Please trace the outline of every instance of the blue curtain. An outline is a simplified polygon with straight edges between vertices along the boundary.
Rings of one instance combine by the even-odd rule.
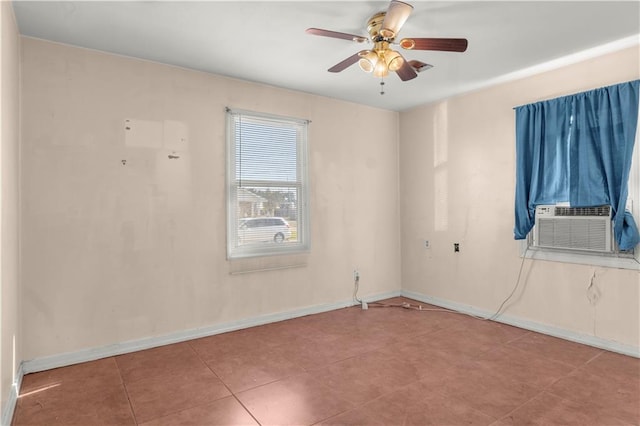
[[[524,106],[516,108],[516,204],[515,239],[525,239],[534,224],[535,207],[540,204],[553,204],[569,199],[569,170],[568,165],[569,155],[568,144],[570,117],[570,104],[566,97]]]
[[[516,164],[515,239],[525,239],[534,224],[536,205],[570,201],[570,205],[578,207],[605,205],[612,205],[615,239],[622,250],[633,249],[640,241],[640,235],[631,215],[625,209],[628,192],[628,182],[637,125],[640,79],[629,82],[516,108]]]

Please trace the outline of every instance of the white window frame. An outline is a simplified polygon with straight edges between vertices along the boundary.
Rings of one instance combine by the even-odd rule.
[[[309,215],[308,150],[308,120],[280,116],[250,111],[231,109],[227,108],[226,132],[227,154],[227,260],[266,256],[304,253],[310,250]],[[246,179],[241,182],[237,179],[236,158],[237,151],[236,140],[236,119],[254,120],[270,122],[284,126],[290,126],[296,129],[296,168],[297,178],[295,182],[287,181],[247,181]],[[281,187],[295,188],[297,192],[297,240],[293,242],[287,242],[283,244],[256,244],[242,245],[238,244],[238,237],[239,217],[237,199],[238,188],[242,186],[254,187],[258,186],[266,188]]]
[[[532,242],[532,236],[534,231],[532,230],[529,234],[526,239],[520,241],[520,255],[532,259],[591,265],[595,266],[610,267],[623,269],[640,270],[640,246],[636,246],[632,255],[614,252],[598,254],[581,252],[573,250],[566,250],[552,249],[540,247],[533,247]],[[634,147],[628,185],[628,191],[627,208],[632,214],[637,225],[640,226],[640,113],[639,111],[638,125]]]

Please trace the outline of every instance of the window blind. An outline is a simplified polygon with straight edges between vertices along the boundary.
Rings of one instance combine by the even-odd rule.
[[[228,110],[227,140],[228,144],[228,258],[290,253],[308,249],[309,244],[308,221],[308,193],[306,155],[308,121],[244,111]]]

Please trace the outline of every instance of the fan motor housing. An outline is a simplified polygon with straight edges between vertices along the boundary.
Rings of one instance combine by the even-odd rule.
[[[386,13],[387,12],[379,12],[372,16],[368,21],[367,26],[367,30],[371,37],[374,42],[379,40],[375,40],[381,37],[380,32]]]

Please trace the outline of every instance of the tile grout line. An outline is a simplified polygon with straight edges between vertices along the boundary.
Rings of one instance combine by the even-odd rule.
[[[575,403],[579,403],[581,402],[569,399],[556,394],[550,390],[555,384],[579,370],[590,362],[602,355],[606,351],[602,350],[601,351],[582,364],[577,366],[572,366],[573,368],[567,373],[559,377],[547,385],[541,388],[540,392],[521,404],[517,407],[497,420],[501,420],[515,412],[517,410],[523,407],[543,394],[551,395],[565,401]],[[569,364],[546,357],[547,356],[537,355],[545,360],[557,362],[569,366]],[[515,348],[527,353],[533,353],[524,349]]]
[[[324,421],[333,417],[338,416],[358,408],[371,401],[367,401],[367,402],[359,405],[357,404],[353,404],[354,406],[339,412],[334,415],[324,418],[318,420],[312,423],[311,422],[311,426],[316,425]],[[333,389],[321,382],[315,377],[311,375],[309,375],[312,380],[320,386],[323,387],[331,392]],[[345,399],[341,397],[340,399],[342,399],[350,404],[350,401]],[[378,398],[374,398],[374,400],[376,399]],[[305,373],[308,374],[310,373]]]
[[[500,421],[508,417],[509,416],[513,413],[522,408],[546,392],[546,387],[545,389],[541,389],[539,392],[516,407],[515,408],[496,420],[496,421]]]
[[[537,393],[520,404],[513,409],[502,416],[496,419],[494,423],[498,422],[506,418],[516,411],[520,409],[546,392],[548,388],[549,388],[558,381],[575,371],[577,368],[563,362],[552,359],[512,345],[511,344],[528,336],[535,332],[528,331],[508,341],[503,342],[495,347],[493,350],[505,347],[523,352],[531,356],[536,356],[546,362],[554,362],[573,367],[568,373],[558,378],[546,386],[540,387],[529,385],[533,388],[538,390]],[[508,379],[518,383],[525,383],[514,379],[510,378]],[[490,353],[492,350],[484,351],[485,355]]]
[[[581,368],[589,362],[595,358],[601,355],[606,350],[602,350],[587,361],[577,366],[573,364],[544,355],[528,349],[522,348],[515,346],[509,346],[509,348],[522,353],[527,354],[532,357],[535,357],[543,361],[561,365],[572,368],[568,374]]]
[[[601,349],[599,353],[595,355],[587,361],[582,365],[579,367],[581,368],[592,362],[607,352],[606,350],[602,349]]]
[[[258,420],[253,414],[237,396],[235,393],[231,392],[231,391],[227,386],[227,388],[231,393],[234,399],[240,404],[256,423],[256,424],[260,426],[262,425]],[[225,386],[226,388],[226,383]]]
[[[544,393],[544,389],[540,389],[536,387],[532,386],[531,387],[539,390],[539,392],[517,406],[512,410],[497,418],[493,416],[496,420],[492,424],[498,422],[507,417],[517,410],[521,408],[528,403],[538,397],[543,393]],[[482,354],[485,355],[490,354],[491,351],[506,347],[513,348],[513,347],[509,345],[513,342],[517,341],[532,333],[531,331],[527,331],[519,336],[507,341],[501,343],[491,350],[486,351]],[[515,383],[524,383],[510,377],[507,378]],[[476,362],[479,360],[475,357],[473,361]]]
[[[602,350],[600,352],[592,357],[587,361],[580,365],[576,367],[564,376],[559,378],[545,388],[545,392],[549,393],[549,394],[559,398],[566,401],[581,403],[580,401],[570,399],[554,393],[550,389],[550,388],[564,378],[569,377],[572,373],[577,372],[581,372],[580,370],[585,366],[594,360],[602,355],[606,351]]]
[[[191,341],[187,341],[187,343],[191,349],[196,355],[201,362],[205,365],[224,386],[230,394],[241,406],[251,417],[256,423],[257,425],[262,426],[262,425],[249,409],[245,405],[231,389],[222,379],[202,358],[197,350],[192,346]],[[217,399],[219,400],[223,398]]]
[[[135,425],[138,425],[139,423],[136,416],[135,412],[133,408],[131,399],[121,371],[120,366],[117,361],[117,360],[116,356],[112,357],[117,368],[122,384],[122,386],[125,392],[129,406]]]

